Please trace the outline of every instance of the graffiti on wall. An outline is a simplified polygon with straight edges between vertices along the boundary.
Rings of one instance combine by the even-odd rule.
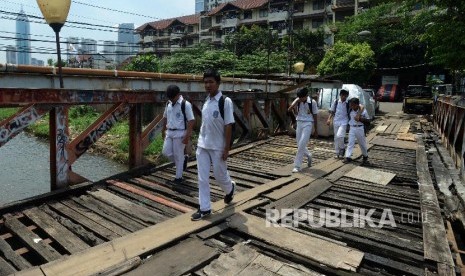
[[[31,107],[23,111],[16,116],[11,120],[4,125],[0,127],[0,147],[6,144],[6,143],[17,135],[27,127],[32,124],[40,118],[44,113],[41,113],[32,106]]]
[[[69,163],[68,158],[68,153],[66,149],[67,144],[69,138],[67,132],[66,119],[66,115],[64,107],[57,107],[56,110],[56,154],[57,179],[59,183],[67,184],[68,180]]]

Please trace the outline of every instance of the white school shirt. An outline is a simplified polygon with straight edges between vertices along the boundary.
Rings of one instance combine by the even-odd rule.
[[[339,99],[338,100],[336,109],[335,106],[335,102],[334,100],[330,108],[330,109],[332,113],[335,109],[334,120],[334,124],[343,125],[347,125],[349,121],[348,115],[347,104],[347,100],[343,102]]]
[[[181,95],[174,104],[170,100],[166,107],[164,112],[163,117],[167,119],[167,126],[166,124],[167,132],[167,137],[178,138],[183,137],[186,125],[185,126],[184,117],[181,108],[183,98]],[[187,121],[186,124],[190,121],[195,119],[194,116],[192,106],[190,102],[186,101],[185,104],[185,112]]]
[[[356,113],[357,115],[358,109],[357,111],[351,110],[349,115],[350,115],[349,125],[352,126],[362,126],[364,125],[363,122],[356,121],[355,119]],[[365,108],[361,114],[361,117],[366,119],[370,119],[366,110]]]
[[[318,114],[319,111],[318,108],[316,101],[315,101],[309,97],[307,97],[307,101],[305,102],[299,102],[298,104],[298,113],[296,117],[297,122],[298,121],[307,122],[312,122],[314,121],[313,114],[314,114]],[[312,102],[312,111],[314,113],[310,115],[310,111],[308,103]],[[299,101],[299,98],[296,98],[293,103],[294,104],[298,101]]]
[[[229,98],[225,98],[224,105],[224,121],[221,116],[219,108],[219,99],[223,96],[220,90],[215,97],[211,98],[208,96],[202,108],[202,122],[199,135],[198,142],[198,147],[206,149],[215,150],[219,150],[223,151],[225,147],[225,142],[224,131],[225,125],[234,123],[233,106],[232,100]]]

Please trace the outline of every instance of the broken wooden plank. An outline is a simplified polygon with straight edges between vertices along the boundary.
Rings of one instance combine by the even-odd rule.
[[[158,223],[164,220],[163,216],[142,206],[136,204],[130,201],[118,196],[103,189],[99,189],[99,190],[87,193],[96,198],[113,206],[117,209],[127,214],[132,215],[145,222],[148,222],[154,224]]]
[[[229,228],[229,226],[227,222],[223,222],[222,224],[216,225],[201,232],[197,234],[197,238],[198,237],[204,240],[216,235]]]
[[[438,187],[442,194],[443,194],[447,197],[452,197],[452,194],[450,190],[450,186],[454,183],[449,172],[444,165],[441,160],[438,154],[436,153],[432,155],[432,167],[434,171],[436,182]]]
[[[63,256],[54,249],[54,248],[47,244],[36,234],[30,230],[23,224],[19,220],[8,214],[4,215],[5,223],[4,221],[6,227],[17,236],[44,261],[49,262],[60,258]]]
[[[21,270],[29,268],[32,266],[28,261],[14,251],[8,243],[4,240],[0,238],[0,250],[3,254],[3,258],[9,261],[16,267]]]
[[[297,254],[311,259],[328,266],[334,268],[352,271],[356,271],[360,265],[364,255],[364,253],[357,250],[324,240],[298,233],[289,229],[281,227],[275,227],[272,229],[266,226],[265,220],[259,218],[242,212],[233,216],[230,221],[230,227],[237,229],[237,230],[273,245],[287,250]],[[321,250],[322,247],[326,250]]]
[[[382,185],[386,185],[389,184],[396,175],[392,173],[385,172],[369,168],[357,166],[346,174],[343,176],[347,177],[364,181],[368,182]]]
[[[398,134],[397,134],[396,138],[397,140],[410,141],[414,142],[415,140],[415,135],[412,133],[400,133]]]
[[[67,251],[72,254],[86,249],[91,247],[85,243],[74,234],[47,214],[36,207],[34,207],[23,211],[24,214],[36,224]]]
[[[126,273],[135,269],[140,266],[141,262],[142,262],[140,257],[135,257],[107,269],[98,274],[100,276],[111,276],[128,275]],[[151,270],[156,272],[156,269]]]
[[[0,258],[0,275],[8,275],[16,272],[16,269],[10,264],[2,258]]]
[[[140,266],[136,269],[124,275],[133,276],[153,275],[154,271],[158,275],[170,275],[174,276],[179,275],[184,275],[196,270],[204,266],[220,255],[216,249],[205,245],[203,241],[194,238],[190,238],[182,242],[158,253],[154,255]]]
[[[421,135],[418,138],[418,145],[416,153],[417,157],[417,168],[418,182],[420,197],[422,217],[427,218],[422,220],[423,232],[424,254],[425,259],[452,266],[454,265],[450,248],[446,237],[447,237],[436,192],[429,172],[428,161],[423,141]]]
[[[383,126],[378,126],[375,130],[375,132],[382,133],[384,133],[388,127],[388,125],[381,125]]]
[[[375,137],[371,142],[372,144],[387,147],[399,148],[404,149],[415,150],[417,146],[417,144],[413,142],[407,141],[402,141],[389,139],[382,137]]]
[[[257,251],[253,249],[248,246],[242,244],[238,244],[233,247],[233,251],[227,254],[223,254],[217,259],[212,262],[202,270],[205,274],[209,276],[222,275],[238,275],[260,255]]]

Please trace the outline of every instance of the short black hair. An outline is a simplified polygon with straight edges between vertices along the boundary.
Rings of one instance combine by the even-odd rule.
[[[349,95],[349,91],[345,89],[341,89],[339,93],[339,95],[344,95],[348,96]]]
[[[177,96],[180,92],[180,88],[176,85],[169,85],[166,90],[166,92],[168,99],[172,99]]]
[[[219,72],[215,69],[213,68],[209,68],[204,72],[203,77],[203,79],[211,77],[214,78],[217,83],[220,83],[221,81],[221,76]]]
[[[304,88],[302,88],[297,91],[297,95],[299,98],[304,97],[308,95],[308,90],[305,86]]]
[[[358,105],[360,104],[360,100],[359,99],[355,97],[356,98],[352,98],[350,101],[350,102],[355,104]]]

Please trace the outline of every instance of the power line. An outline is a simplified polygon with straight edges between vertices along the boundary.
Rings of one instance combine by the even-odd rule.
[[[8,36],[1,36],[0,34],[0,40],[18,40],[23,41],[38,42],[55,43],[57,42],[52,40],[34,39],[30,39],[20,38]],[[128,44],[119,45],[115,44],[115,47],[131,48],[133,47],[140,46],[136,43],[126,43]],[[92,45],[99,46],[107,46],[106,44],[92,43],[80,42],[79,45],[89,45],[94,46]],[[71,44],[73,43],[69,43],[69,41],[62,41],[59,43],[64,44]]]
[[[138,16],[142,17],[155,19],[160,20],[162,19],[156,17],[139,14],[125,11],[118,10],[100,6],[95,5],[86,3],[79,1],[73,1],[73,3],[80,4],[85,6],[89,6],[95,8],[97,8],[110,11],[126,14]]]

